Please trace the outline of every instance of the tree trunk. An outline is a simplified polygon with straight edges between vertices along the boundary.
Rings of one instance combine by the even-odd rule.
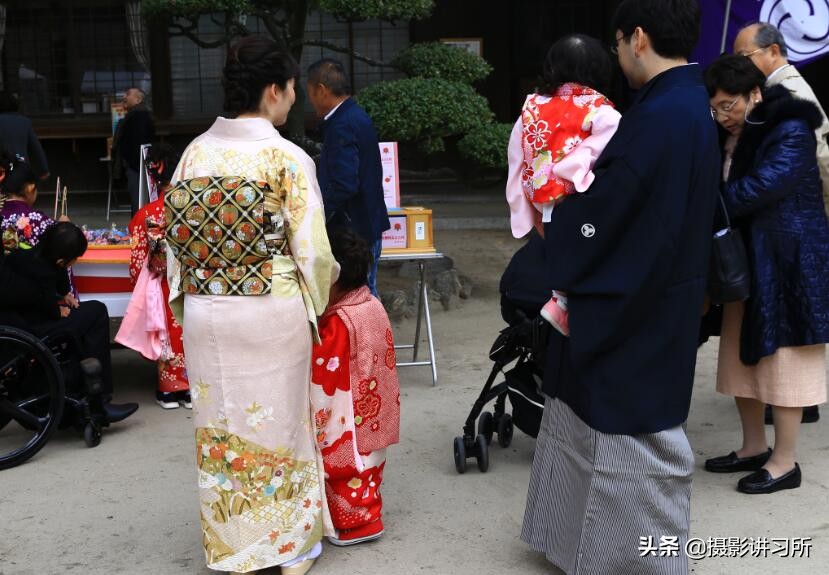
[[[272,37],[283,50],[291,54],[297,63],[301,61],[306,22],[309,9],[309,0],[289,0],[285,9],[287,25],[277,23],[274,18],[267,14],[262,16],[265,25]],[[295,87],[296,100],[290,111],[285,125],[283,129],[294,143],[303,146],[306,139],[305,133],[305,97],[304,80],[301,76],[296,82]],[[304,72],[300,69],[300,75]]]

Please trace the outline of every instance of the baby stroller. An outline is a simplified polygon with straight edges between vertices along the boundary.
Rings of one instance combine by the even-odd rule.
[[[58,427],[75,427],[90,448],[96,446],[101,442],[101,430],[110,423],[102,408],[101,395],[103,389],[101,363],[95,358],[82,359],[72,336],[61,334],[40,338],[11,325],[0,325],[0,470],[20,465],[35,455],[45,444]]]
[[[471,410],[463,428],[463,436],[455,437],[453,446],[455,466],[459,474],[466,472],[467,458],[475,457],[480,471],[487,472],[489,465],[489,447],[496,432],[499,446],[507,448],[511,443],[515,426],[531,437],[537,437],[543,413],[544,399],[541,390],[546,348],[551,326],[539,316],[540,309],[550,296],[551,290],[545,288],[544,265],[544,244],[540,237],[533,234],[527,244],[516,252],[501,279],[501,314],[509,326],[501,331],[488,354],[494,364],[482,390]],[[485,407],[494,400],[494,411],[484,411]],[[493,385],[501,372],[504,376],[503,382]],[[512,408],[512,414],[506,412],[507,397]]]

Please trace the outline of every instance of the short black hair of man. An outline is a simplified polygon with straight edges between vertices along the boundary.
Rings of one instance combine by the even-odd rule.
[[[622,32],[625,41],[630,42],[630,36],[638,26],[650,37],[654,51],[663,58],[677,59],[681,58],[689,59],[699,37],[700,19],[700,9],[696,0],[623,0],[617,9],[613,21],[613,30]]]
[[[329,89],[334,96],[345,96],[351,94],[351,84],[348,75],[342,62],[331,58],[324,58],[312,64],[308,69],[308,83],[313,84],[321,84],[329,88]]]
[[[82,256],[87,249],[88,242],[81,228],[70,222],[57,222],[46,229],[38,244],[42,257],[53,264],[59,260],[70,262]]]

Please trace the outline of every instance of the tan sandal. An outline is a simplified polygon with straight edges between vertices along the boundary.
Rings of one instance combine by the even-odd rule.
[[[296,564],[289,567],[281,567],[281,575],[305,575],[313,566],[316,561],[316,557],[312,559],[308,559]]]

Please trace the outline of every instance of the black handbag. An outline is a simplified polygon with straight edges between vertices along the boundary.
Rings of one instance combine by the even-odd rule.
[[[742,301],[749,297],[751,282],[747,253],[741,234],[732,228],[722,195],[718,193],[725,226],[713,234],[708,281],[708,293],[713,304]]]

